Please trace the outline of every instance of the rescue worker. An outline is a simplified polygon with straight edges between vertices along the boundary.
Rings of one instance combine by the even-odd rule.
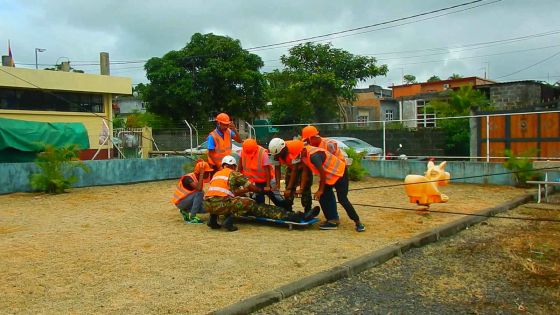
[[[173,196],[171,200],[174,205],[178,208],[185,222],[192,224],[199,224],[204,222],[196,214],[205,212],[202,204],[204,195],[203,186],[204,188],[204,182],[208,182],[213,170],[208,163],[202,160],[198,160],[194,168],[193,172],[183,175],[178,182]]]
[[[310,125],[302,128],[302,140],[306,142],[310,145],[316,147],[321,148],[331,153],[341,160],[347,162],[347,156],[345,152],[339,148],[337,142],[333,140],[320,136],[318,131],[316,127]]]
[[[287,142],[279,138],[275,138],[270,141],[269,149],[271,153],[285,156],[293,161],[299,159],[301,160],[299,164],[307,170],[303,172],[301,187],[305,187],[309,186],[310,177],[309,170],[314,174],[318,174],[320,178],[319,188],[314,195],[315,199],[319,200],[322,209],[326,219],[327,220],[320,225],[320,229],[337,229],[339,224],[339,218],[337,210],[337,201],[334,195],[333,188],[337,191],[338,202],[342,204],[350,218],[355,222],[356,231],[361,232],[365,231],[365,227],[361,222],[359,217],[349,200],[347,196],[349,187],[348,176],[345,161],[341,160],[326,150],[307,145],[304,146],[302,141],[299,141],[298,145],[288,149]],[[291,182],[288,187],[294,187]]]
[[[327,221],[320,224],[319,228],[325,230],[337,229],[339,224],[339,217],[337,209],[337,199],[346,211],[349,217],[354,221],[356,231],[361,232],[365,231],[365,226],[360,220],[359,216],[347,196],[349,187],[348,170],[344,161],[324,149],[307,145],[302,149],[301,156],[301,162],[314,174],[318,174],[320,178],[319,186],[318,190],[314,193],[314,198],[318,200]],[[332,189],[336,189],[336,199]],[[303,179],[304,183],[307,179],[305,175]]]
[[[208,142],[208,162],[212,168],[216,171],[221,169],[221,162],[224,157],[231,154],[232,144],[232,138],[236,141],[241,142],[240,136],[235,126],[226,113],[221,113],[216,116],[217,127],[209,135],[207,140]]]
[[[320,209],[312,209],[312,196],[311,192],[312,180],[308,180],[303,186],[300,185],[302,177],[302,173],[308,170],[300,163],[299,156],[305,144],[300,140],[291,140],[285,141],[280,138],[273,138],[269,143],[269,151],[279,163],[275,169],[275,177],[280,180],[281,176],[281,165],[286,165],[285,186],[284,197],[292,202],[296,194],[296,189],[299,184],[301,189],[297,190],[299,196],[301,194],[301,204],[305,212],[314,211],[320,211]]]
[[[258,145],[255,139],[248,138],[242,143],[242,149],[239,162],[238,170],[261,190],[255,193],[255,201],[259,204],[263,204],[265,201],[265,194],[269,197],[275,205],[291,211],[292,201],[283,198],[273,190],[277,190],[277,183],[274,179],[274,170],[269,160],[268,150]],[[273,180],[276,187],[272,187]]]
[[[204,197],[203,205],[205,210],[210,214],[208,226],[213,229],[218,229],[221,227],[218,223],[218,216],[224,214],[225,218],[222,224],[229,231],[236,231],[237,227],[233,224],[234,216],[248,215],[295,222],[311,219],[311,217],[300,212],[296,213],[288,211],[283,208],[275,206],[263,204],[257,204],[252,198],[242,196],[249,191],[256,192],[261,190],[258,187],[251,183],[248,178],[236,171],[237,163],[234,157],[227,155],[222,160],[221,165],[222,169],[215,173],[209,184],[209,188]]]

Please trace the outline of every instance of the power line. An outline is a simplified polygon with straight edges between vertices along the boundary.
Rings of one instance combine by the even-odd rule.
[[[281,42],[280,43],[270,44],[252,47],[246,50],[254,50],[295,43],[302,42],[325,37],[347,33],[379,26],[401,21],[407,20],[419,17],[449,10],[456,8],[470,5],[476,3],[484,1],[485,0],[477,0],[469,2],[460,4],[443,8],[425,12],[405,17],[368,25],[350,29],[325,34],[321,35],[313,36],[300,39]],[[498,0],[491,3],[502,1]]]
[[[498,77],[495,79],[498,79],[510,76],[518,73],[528,69],[545,62],[557,56],[558,55],[560,55],[560,51],[559,51],[554,54],[538,62],[526,67],[516,71],[509,74]]]
[[[361,54],[364,55],[380,55],[408,53],[417,52],[427,51],[450,50],[461,48],[469,47],[482,46],[494,46],[494,44],[508,44],[512,42],[515,42],[527,40],[535,38],[553,35],[560,34],[560,30],[553,30],[551,31],[510,38],[491,41],[481,42],[466,44],[457,44],[454,46],[450,46],[434,48],[429,48],[414,50],[397,51],[389,52],[382,52],[370,54]]]

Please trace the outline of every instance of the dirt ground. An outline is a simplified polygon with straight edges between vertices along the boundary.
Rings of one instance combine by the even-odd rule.
[[[449,314],[560,314],[560,224],[556,222],[545,222],[491,218],[483,222],[448,238],[421,248],[416,248],[377,267],[366,271],[356,276],[300,293],[257,312],[259,314]],[[560,220],[560,195],[555,195],[551,203],[542,204],[528,203],[500,216]]]
[[[239,223],[239,232],[212,231],[205,225],[188,225],[183,222],[177,210],[170,202],[176,180],[127,185],[80,188],[61,195],[18,193],[0,196],[0,311],[7,313],[180,313],[199,314],[223,307],[248,297],[332,267],[459,217],[449,214],[418,215],[414,212],[361,206],[356,207],[367,229],[364,233],[355,233],[352,223],[340,208],[342,225],[336,231],[321,231],[317,226],[289,231],[286,227],[251,223]],[[502,203],[527,192],[513,187],[474,185],[452,183],[441,190],[451,198],[447,204],[434,204],[431,209],[470,213]],[[414,208],[408,201],[402,186],[351,191],[349,199],[357,204]],[[351,189],[397,184],[401,181],[373,178],[351,185]]]

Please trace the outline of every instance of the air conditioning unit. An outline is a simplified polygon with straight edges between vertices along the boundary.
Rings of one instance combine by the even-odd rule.
[[[450,88],[449,84],[443,84],[443,89],[446,90]]]

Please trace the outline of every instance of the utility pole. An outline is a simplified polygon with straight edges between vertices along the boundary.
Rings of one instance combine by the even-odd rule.
[[[45,49],[39,48],[35,48],[35,61],[36,69],[38,69],[38,52],[43,52],[47,50]]]

